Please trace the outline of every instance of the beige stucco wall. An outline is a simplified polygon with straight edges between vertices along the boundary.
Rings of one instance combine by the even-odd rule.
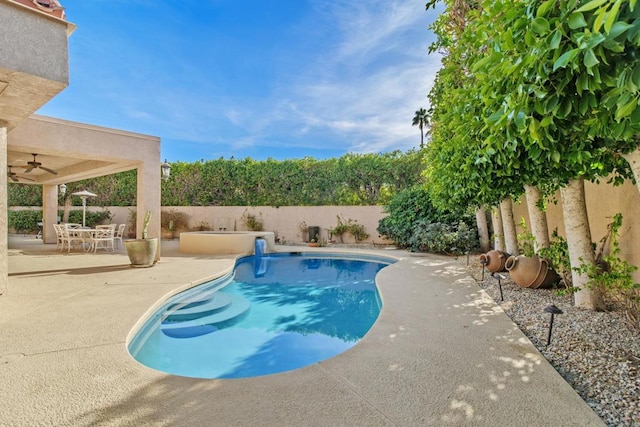
[[[636,216],[640,211],[640,195],[633,183],[627,182],[620,186],[615,186],[608,184],[603,180],[600,184],[585,182],[585,193],[592,240],[597,243],[606,235],[607,225],[611,222],[611,218],[617,213],[621,213],[623,217],[623,224],[619,237],[621,251],[620,258],[640,268],[640,222]],[[550,235],[556,228],[561,236],[565,236],[560,194],[556,193],[557,205],[551,201],[547,205],[547,218]],[[514,216],[517,224],[523,216],[529,226],[530,223],[526,203],[524,196],[520,202],[514,204]],[[640,282],[640,272],[636,271],[635,280]],[[518,225],[518,232],[522,231]]]
[[[327,239],[327,230],[336,226],[338,214],[345,220],[352,219],[365,226],[366,232],[371,236],[362,243],[391,243],[378,235],[377,228],[379,220],[387,215],[382,211],[382,206],[329,206],[307,207],[250,207],[238,206],[178,207],[163,206],[162,211],[173,210],[186,213],[189,218],[189,228],[196,229],[201,224],[215,231],[225,228],[229,231],[247,231],[246,226],[242,223],[241,218],[245,212],[252,214],[263,221],[265,231],[277,232],[278,236],[289,242],[302,242],[307,240],[307,235],[303,236],[299,227],[303,221],[309,226],[321,226],[322,238]],[[107,207],[114,216],[111,222],[116,223],[126,223],[130,207]],[[344,243],[353,243],[354,239],[350,235],[344,234]],[[99,211],[103,208],[89,206],[88,210]]]
[[[36,12],[25,11],[23,7],[7,2],[0,2],[0,9],[2,16],[0,28],[0,53],[3,67],[34,76],[63,83],[63,87],[67,85],[69,78],[67,39],[68,24]],[[20,37],[14,36],[20,33]]]

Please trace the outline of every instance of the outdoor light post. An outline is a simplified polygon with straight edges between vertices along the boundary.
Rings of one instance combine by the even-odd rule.
[[[163,162],[161,165],[161,179],[164,180],[168,180],[170,176],[170,171],[171,167],[165,158],[164,164]]]

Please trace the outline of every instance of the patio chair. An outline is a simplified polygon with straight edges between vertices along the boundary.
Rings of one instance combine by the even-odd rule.
[[[115,224],[114,227],[105,227],[97,228],[93,233],[91,241],[91,247],[94,253],[99,249],[102,249],[114,251],[115,249],[114,244]]]
[[[61,229],[63,233],[63,245],[62,249],[64,249],[64,243],[67,243],[68,253],[69,253],[73,244],[78,244],[82,248],[84,248],[85,241],[85,237],[80,230],[81,226],[78,224],[65,224]]]
[[[56,235],[57,239],[56,246],[57,244],[56,249],[60,248],[61,251],[64,247],[65,240],[64,233],[64,229],[63,231],[64,226],[60,224],[55,224],[53,225]]]
[[[114,242],[117,248],[123,248],[124,246],[123,241],[123,237],[126,226],[126,224],[119,224],[116,232],[114,238]]]

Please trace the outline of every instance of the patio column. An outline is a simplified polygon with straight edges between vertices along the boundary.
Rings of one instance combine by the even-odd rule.
[[[56,243],[57,239],[53,225],[57,223],[58,211],[58,185],[45,185],[42,186],[42,193],[43,209],[42,213],[43,227],[42,231],[43,235],[43,243]]]
[[[5,196],[0,197],[0,295],[6,293],[8,288],[8,208],[7,167],[7,127],[0,127],[0,169],[3,171],[0,174],[0,189],[2,189]]]
[[[160,259],[160,233],[161,197],[160,154],[158,149],[157,157],[147,159],[143,163],[137,170],[137,238],[142,238],[142,228],[144,216],[148,210],[151,211],[151,220],[148,229],[148,238],[158,238],[158,249],[156,259]]]

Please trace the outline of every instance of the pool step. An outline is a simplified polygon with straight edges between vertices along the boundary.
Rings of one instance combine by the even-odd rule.
[[[227,308],[232,303],[232,299],[229,294],[219,293],[214,293],[201,300],[195,300],[187,302],[183,307],[179,308],[175,305],[168,309],[163,314],[163,324],[168,323],[180,322],[200,318],[204,316],[217,313]]]
[[[175,338],[191,338],[207,334],[233,325],[239,322],[249,313],[250,305],[249,301],[237,295],[223,294],[230,298],[230,302],[224,310],[211,314],[206,314],[199,317],[188,320],[168,323],[163,322],[160,328],[165,335]]]
[[[171,314],[168,312],[178,309],[183,309],[197,306],[208,303],[215,294],[222,288],[233,282],[236,274],[230,274],[214,281],[206,290],[201,290],[191,296],[181,299],[182,300],[167,307],[166,313]]]

